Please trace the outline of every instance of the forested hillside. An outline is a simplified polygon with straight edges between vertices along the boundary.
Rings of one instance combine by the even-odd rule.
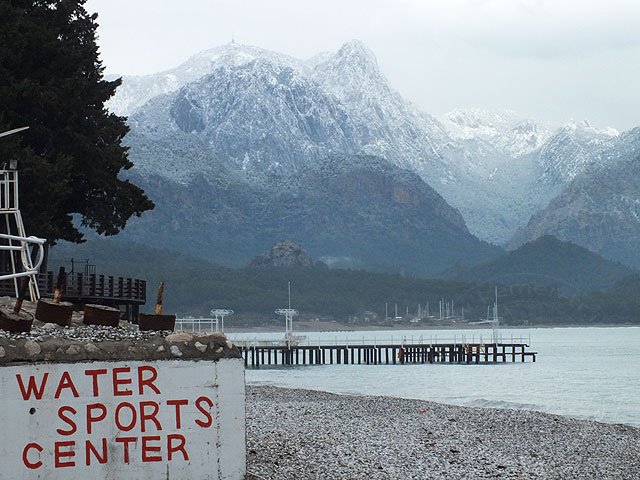
[[[441,299],[453,305],[458,316],[464,311],[464,319],[474,321],[486,316],[487,306],[493,303],[494,284],[420,278],[353,270],[329,269],[325,267],[295,268],[249,268],[233,269],[217,266],[195,258],[133,244],[127,244],[114,240],[99,240],[80,245],[61,244],[52,249],[48,268],[53,269],[64,263],[69,269],[71,257],[81,261],[87,260],[96,265],[98,273],[136,276],[148,280],[148,296],[152,299],[159,280],[166,281],[165,309],[180,315],[207,315],[212,307],[235,309],[234,321],[247,325],[258,325],[275,321],[274,309],[287,305],[287,282],[292,284],[292,305],[306,317],[333,319],[345,323],[353,316],[363,317],[365,312],[376,312],[379,322],[384,322],[386,302],[391,316],[396,304],[400,315],[405,316],[408,307],[410,318],[416,315],[419,302],[423,311],[429,301],[431,315],[438,316],[438,304]],[[569,297],[561,296],[556,287],[527,285],[498,286],[500,314],[506,324],[521,325],[638,323],[640,318],[640,301],[634,287],[639,281],[634,275],[618,282],[611,291]],[[442,323],[432,319],[424,322],[425,326]],[[153,306],[149,304],[143,310],[150,311]]]

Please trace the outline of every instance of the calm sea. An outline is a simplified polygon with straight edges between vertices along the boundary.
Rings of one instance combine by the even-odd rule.
[[[530,338],[530,350],[538,352],[537,362],[489,365],[454,365],[438,364],[416,365],[340,365],[284,367],[263,367],[258,370],[247,369],[246,375],[247,383],[320,390],[345,394],[381,395],[429,400],[444,403],[473,406],[528,409],[612,423],[623,423],[640,427],[640,327],[618,327],[614,328],[543,328],[511,330],[505,329],[499,331],[505,341],[512,336]],[[492,338],[489,330],[454,331],[450,330],[402,331],[394,330],[373,332],[305,333],[310,343],[332,341],[341,343],[347,338],[352,342],[407,338],[444,341],[466,335],[467,341]],[[280,339],[282,334],[239,334],[229,334],[230,339]]]

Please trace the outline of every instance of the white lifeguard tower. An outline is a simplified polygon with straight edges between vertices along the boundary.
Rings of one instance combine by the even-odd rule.
[[[27,237],[18,203],[19,189],[17,166],[17,160],[0,161],[0,252],[8,252],[4,259],[3,272],[0,276],[0,280],[12,280],[16,297],[19,292],[19,278],[29,277],[29,291],[31,301],[37,301],[40,297],[38,286],[38,277],[39,269],[44,257],[44,246],[46,240],[31,236]],[[0,138],[26,130],[30,127],[24,127],[0,133]],[[35,261],[33,257],[34,252],[30,251],[30,247],[35,248]]]

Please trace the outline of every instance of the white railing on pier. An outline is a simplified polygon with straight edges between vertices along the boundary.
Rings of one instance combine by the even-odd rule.
[[[436,335],[404,335],[378,338],[368,336],[357,337],[353,335],[345,336],[336,335],[332,338],[325,338],[297,335],[292,345],[317,347],[326,346],[338,346],[354,347],[364,345],[382,346],[393,345],[409,346],[414,345],[466,345],[470,344],[474,345],[499,344],[521,344],[530,345],[530,337],[512,335],[508,337],[500,335],[497,342],[493,342],[491,333],[486,336],[473,334],[471,335],[462,334],[451,337],[440,337]],[[240,337],[230,336],[230,340],[237,346],[248,348],[262,346],[286,346],[285,338],[280,339],[266,338],[256,336],[249,338],[245,335]]]
[[[219,324],[217,318],[176,318],[175,331],[184,331],[194,333],[219,333]]]

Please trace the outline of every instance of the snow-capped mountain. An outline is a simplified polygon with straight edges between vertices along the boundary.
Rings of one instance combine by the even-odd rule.
[[[172,69],[151,75],[133,76],[124,76],[122,85],[118,88],[117,94],[105,105],[113,112],[119,115],[129,116],[139,107],[154,97],[172,92],[191,82],[199,79],[221,66],[240,66],[259,58],[272,60],[276,63],[304,70],[309,68],[304,62],[283,54],[247,45],[232,43],[197,53],[180,65]]]
[[[437,183],[453,181],[457,175],[450,170],[451,165],[438,153],[439,145],[448,143],[448,136],[437,119],[421,112],[392,89],[380,71],[372,53],[357,40],[346,44],[332,56],[314,60],[315,67],[275,55],[268,55],[250,58],[256,51],[252,46],[247,54],[237,43],[229,47],[234,57],[250,61],[220,62],[207,74],[172,91],[155,97],[134,111],[129,120],[133,132],[162,141],[180,134],[187,134],[208,144],[216,154],[249,173],[255,172],[294,173],[304,165],[317,161],[330,153],[364,154],[381,157]],[[200,166],[189,160],[189,169],[183,174],[194,175],[209,168],[205,160]],[[135,162],[138,168],[144,169],[147,165],[143,162]],[[154,159],[150,169],[156,169],[158,160]],[[175,172],[170,169],[167,173],[173,176]]]
[[[470,229],[481,238],[500,244],[506,243],[514,232],[528,221],[532,214],[543,208],[574,178],[598,161],[596,153],[619,134],[614,129],[597,129],[586,121],[562,125],[523,117],[512,111],[488,111],[472,109],[454,111],[444,116],[443,123],[453,141],[444,152],[445,156],[456,163],[466,178],[465,188],[450,187],[454,195],[443,193],[446,199],[461,210]]]
[[[593,126],[587,121],[582,121],[578,123],[572,121],[559,129],[541,146],[537,153],[537,160],[541,173],[538,181],[551,184],[566,184],[575,178],[600,160],[599,154],[609,146],[611,140],[617,138],[620,132],[612,128],[600,129]]]
[[[382,112],[376,122],[368,123],[357,105],[346,102],[315,78],[327,62],[353,67],[353,75],[371,74],[369,52],[353,43],[314,67],[296,65],[272,55],[254,58],[249,61],[219,63],[206,74],[174,90],[148,100],[129,117],[130,133],[126,139],[135,166],[132,173],[136,182],[142,184],[159,206],[155,211],[128,226],[123,236],[147,241],[164,248],[175,242],[176,234],[187,240],[179,243],[187,252],[230,264],[241,265],[281,237],[297,241],[318,258],[330,258],[332,264],[388,270],[395,267],[411,273],[432,273],[446,269],[453,262],[480,262],[500,252],[469,234],[461,215],[415,173],[398,167],[406,152],[407,159],[439,160],[438,156],[424,139],[427,134],[416,110],[388,87],[381,74],[371,81],[381,95],[394,98],[390,105],[378,105],[396,113],[397,123],[383,121],[391,115]],[[371,146],[384,144],[388,158],[363,154]],[[407,141],[405,129],[412,129],[416,146]],[[158,232],[149,240],[148,231]],[[410,122],[406,119],[411,113],[416,117]],[[401,145],[411,146],[401,152]],[[372,106],[381,100],[373,98]]]
[[[427,165],[433,170],[435,161],[443,166],[440,146],[448,141],[447,133],[437,119],[420,111],[391,87],[379,68],[374,54],[358,40],[345,43],[336,54],[315,66],[312,77],[316,82],[338,98],[348,111],[357,129],[355,133],[359,140],[361,152],[365,154],[374,155],[389,159],[398,165],[419,172],[424,171]]]
[[[507,155],[514,158],[528,153],[541,147],[559,126],[552,123],[525,118],[513,111],[490,111],[478,109],[459,109],[447,113],[442,120],[449,134],[454,140],[462,142],[467,141],[485,145],[503,155]]]
[[[585,154],[587,168],[575,177],[567,187],[543,209],[535,214],[526,225],[517,232],[509,246],[514,248],[546,234],[581,245],[605,257],[639,267],[640,263],[640,182],[640,127],[613,137],[598,146],[591,154]]]
[[[599,160],[589,152],[598,151],[615,138],[617,131],[597,129],[586,123],[559,125],[524,117],[510,111],[456,110],[439,119],[420,110],[392,88],[380,69],[374,54],[359,41],[350,41],[333,54],[323,53],[304,61],[254,47],[232,44],[199,53],[177,68],[147,77],[126,77],[109,107],[115,112],[128,113],[131,132],[127,138],[136,175],[144,177],[158,176],[185,185],[197,178],[212,178],[218,171],[263,186],[273,183],[275,177],[291,177],[334,154],[382,158],[394,165],[415,173],[461,213],[470,231],[484,240],[503,245],[538,210],[546,206],[569,182]]]
[[[161,142],[170,140],[176,143],[186,143],[195,139],[209,146],[214,154],[239,170],[252,174],[266,173],[293,174],[302,167],[334,152],[357,153],[358,147],[353,132],[354,126],[343,106],[330,95],[297,70],[285,65],[261,57],[239,66],[219,66],[211,73],[168,94],[155,98],[136,111],[130,118],[129,123],[135,133]],[[171,165],[163,166],[158,159],[141,158],[137,165],[140,169],[174,178],[176,171]],[[191,161],[181,175],[192,176],[208,171],[210,164],[206,157],[199,163]]]

